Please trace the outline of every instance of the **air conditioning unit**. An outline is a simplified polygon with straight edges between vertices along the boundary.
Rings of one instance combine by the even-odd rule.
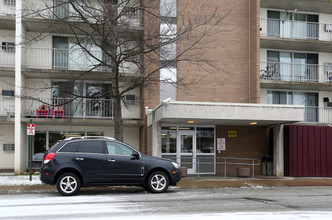
[[[125,95],[125,97],[124,97],[126,101],[135,101],[136,100],[136,96],[134,95]]]
[[[332,102],[327,102],[326,105],[326,107],[332,107]]]
[[[325,24],[325,32],[332,32],[332,24]]]

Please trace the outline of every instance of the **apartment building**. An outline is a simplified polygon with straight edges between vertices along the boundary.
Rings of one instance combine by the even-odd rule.
[[[68,27],[56,21],[69,16],[73,16],[70,7],[63,1],[42,1],[0,0],[0,40],[2,45],[0,49],[0,92],[1,138],[0,169],[4,171],[14,171],[21,174],[28,166],[28,146],[27,123],[34,123],[36,127],[34,142],[33,154],[43,153],[58,141],[67,137],[80,136],[114,136],[114,105],[112,97],[112,83],[108,76],[110,69],[105,67],[95,67],[98,59],[107,59],[101,49],[87,40],[80,42],[90,46],[87,52],[77,46],[77,39]],[[122,112],[124,128],[124,141],[139,149],[139,131],[143,124],[141,113],[142,103],[139,88],[126,93],[124,97]],[[126,14],[132,22],[128,28],[139,29],[141,20],[139,13]],[[130,75],[132,69],[123,68],[121,73]],[[97,98],[98,94],[104,94]]]
[[[188,23],[195,21],[203,11],[207,15],[215,13],[223,19],[213,28],[214,33],[206,37],[198,48],[178,59],[177,55],[181,54],[187,42],[176,37],[170,46],[160,48],[160,63],[162,67],[155,77],[160,82],[136,89],[126,94],[127,108],[123,108],[124,128],[124,141],[148,154],[176,160],[192,174],[236,175],[236,167],[250,167],[252,174],[261,175],[265,169],[260,165],[263,158],[273,158],[273,175],[296,175],[289,171],[293,167],[289,163],[293,150],[289,144],[293,138],[294,123],[313,128],[327,129],[332,116],[330,111],[332,96],[330,82],[332,51],[332,2],[325,0],[274,1],[266,0],[215,0],[201,1],[179,0],[160,0],[160,21],[153,23],[147,14],[136,12],[129,13],[137,18],[131,28],[139,30],[153,27],[173,34],[161,36],[170,39]],[[45,33],[46,18],[16,16],[29,1],[2,0],[0,4],[0,38],[2,45],[0,52],[1,99],[0,112],[1,117],[0,154],[0,169],[21,172],[28,166],[26,125],[31,119],[36,125],[34,153],[43,152],[60,139],[75,135],[97,135],[114,136],[112,105],[112,96],[97,100],[87,98],[85,94],[107,93],[113,84],[103,78],[109,69],[96,69],[80,81],[70,82],[70,75],[81,74],[94,64],[84,52],[73,45],[73,38],[68,30],[59,28]],[[86,98],[67,103],[68,88]],[[144,75],[157,64],[144,61]],[[27,42],[25,36],[42,36],[37,40]],[[92,46],[90,51],[104,57],[98,48]],[[19,94],[32,97],[39,99],[21,99]],[[40,110],[47,102],[48,114]],[[195,31],[204,32],[208,24]],[[61,104],[64,109],[54,109]],[[58,10],[59,17],[64,12]],[[161,53],[168,51],[167,56]]]

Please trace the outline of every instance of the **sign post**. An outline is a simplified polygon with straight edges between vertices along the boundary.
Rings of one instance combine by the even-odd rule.
[[[33,142],[33,138],[35,134],[35,124],[32,124],[32,120],[31,119],[29,124],[27,124],[27,134],[29,137],[29,165],[30,181],[32,181],[32,152]]]

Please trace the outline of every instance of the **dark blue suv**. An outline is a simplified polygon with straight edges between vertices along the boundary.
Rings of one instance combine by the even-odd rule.
[[[118,185],[134,185],[141,186],[150,191],[156,193],[166,192],[170,184],[174,186],[181,180],[181,171],[179,165],[175,162],[165,159],[144,155],[132,147],[124,143],[108,137],[77,137],[66,139],[57,143],[45,154],[40,176],[41,181],[46,184],[56,185],[58,192],[65,196],[74,195],[79,191],[80,187]]]

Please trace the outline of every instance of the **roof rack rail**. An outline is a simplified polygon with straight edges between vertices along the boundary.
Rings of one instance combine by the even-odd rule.
[[[70,140],[85,139],[103,139],[116,140],[115,138],[106,136],[82,136],[78,137],[71,137],[64,139],[66,140]]]

